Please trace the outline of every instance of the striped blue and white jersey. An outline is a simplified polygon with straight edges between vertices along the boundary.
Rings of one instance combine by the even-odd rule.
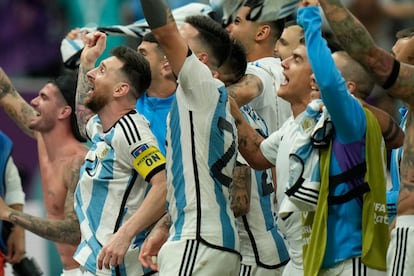
[[[80,178],[75,193],[75,210],[80,223],[81,237],[81,242],[76,251],[74,257],[85,269],[95,274],[97,269],[96,261],[102,247],[124,222],[131,217],[143,202],[148,183],[144,180],[150,180],[151,176],[165,168],[165,162],[158,162],[156,158],[152,160],[148,154],[152,149],[157,148],[157,140],[150,130],[145,118],[134,110],[119,119],[108,131],[103,131],[101,122],[96,115],[89,120],[87,126],[87,134],[92,143],[80,171]],[[124,271],[126,266],[121,265],[119,270]],[[141,267],[135,258],[137,269]],[[133,249],[132,244],[129,250]]]
[[[200,62],[195,55],[191,54],[186,60],[178,76],[178,88],[176,94],[176,100],[172,105],[167,121],[167,162],[166,160],[168,190],[167,194],[168,210],[172,220],[172,226],[170,230],[170,240],[177,240],[198,239],[206,244],[232,251],[239,251],[239,241],[233,213],[230,207],[229,185],[232,179],[232,172],[236,161],[237,143],[237,134],[233,118],[230,113],[230,109],[227,97],[227,91],[221,82],[213,78],[211,72],[208,67]]]
[[[275,199],[275,193],[272,180],[272,174],[271,169],[263,170],[256,170],[252,169],[251,182],[250,211],[244,216],[238,217],[238,227],[242,259],[242,263],[248,265],[255,265],[269,269],[274,269],[285,265],[289,260],[289,255],[285,244],[285,240],[279,232],[275,223],[274,215],[276,211],[274,203]],[[248,105],[244,105],[241,110],[247,122],[263,136],[267,138],[268,132],[266,122]],[[237,160],[243,164],[248,164],[239,153]]]

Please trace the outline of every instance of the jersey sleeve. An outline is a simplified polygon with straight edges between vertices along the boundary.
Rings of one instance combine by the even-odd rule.
[[[179,86],[177,89],[176,95],[177,99],[180,98],[181,102],[185,103],[189,109],[198,110],[208,109],[210,107],[216,104],[217,100],[219,97],[219,88],[225,87],[223,83],[213,77],[212,73],[208,67],[196,58],[195,54],[191,54],[186,60],[178,76],[178,82]]]
[[[297,23],[304,28],[308,59],[310,63],[320,90],[322,99],[331,117],[338,140],[344,144],[352,143],[360,139],[365,133],[366,121],[363,109],[361,105],[358,101],[348,90],[344,79],[335,64],[330,50],[327,45],[327,43],[322,37],[320,12],[318,7],[308,7],[298,9]]]
[[[150,182],[151,177],[165,168],[165,156],[160,152],[157,141],[150,129],[148,123],[144,117],[138,114],[133,115],[125,116],[125,118],[121,119],[119,123],[119,127],[116,127],[115,135],[113,145],[115,152],[119,152],[116,158],[124,162],[126,167],[136,170],[146,182]]]
[[[22,188],[22,185],[20,176],[17,168],[13,160],[12,156],[10,156],[7,162],[5,174],[6,190],[5,198],[5,202],[7,205],[18,204],[24,205],[25,201],[25,194]]]

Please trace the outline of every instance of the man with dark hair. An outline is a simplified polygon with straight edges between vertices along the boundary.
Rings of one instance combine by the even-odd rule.
[[[133,243],[133,238],[157,221],[165,212],[166,179],[165,172],[165,158],[158,148],[158,144],[144,117],[136,111],[135,106],[137,100],[149,86],[151,81],[150,65],[144,57],[132,49],[122,46],[112,49],[112,56],[103,60],[94,70],[95,63],[106,47],[106,35],[100,31],[83,35],[85,46],[81,55],[77,93],[77,115],[80,131],[92,144],[80,172],[79,183],[75,192],[75,210],[79,219],[81,234],[81,241],[73,258],[80,263],[84,275],[108,274],[127,275],[143,274],[141,265],[137,262],[138,252]],[[147,194],[148,182],[151,186]]]
[[[166,122],[167,114],[169,113],[172,102],[175,100],[175,92],[177,85],[175,77],[162,49],[153,34],[150,32],[145,34],[141,42],[137,47],[137,51],[147,59],[151,68],[151,83],[146,92],[140,97],[138,99],[136,107],[139,112],[146,117],[150,124],[151,129],[158,141],[159,147],[162,153],[165,154],[166,128],[167,130]]]
[[[405,60],[400,62],[397,57],[380,48],[374,41],[363,25],[361,24],[339,0],[319,0],[320,4],[329,23],[333,31],[338,38],[342,46],[352,57],[363,65],[375,79],[377,84],[388,90],[391,95],[404,101],[408,108],[405,129],[405,136],[403,152],[400,167],[400,183],[395,226],[391,233],[391,239],[387,254],[387,269],[388,275],[412,275],[414,270],[412,250],[408,250],[413,242],[412,238],[414,229],[414,193],[412,187],[412,175],[414,170],[413,153],[414,150],[413,139],[412,109],[414,105],[413,99],[414,79],[414,67]],[[392,52],[397,52],[394,48]]]
[[[10,209],[1,200],[1,218],[12,222],[42,237],[55,242],[63,267],[63,275],[68,275],[76,272],[79,265],[72,257],[80,240],[79,224],[73,206],[73,195],[79,175],[79,170],[87,151],[86,147],[79,142],[85,140],[80,136],[74,115],[75,111],[75,97],[77,73],[69,71],[47,84],[39,91],[39,95],[32,100],[30,106],[18,93],[5,73],[0,68],[0,104],[8,114],[20,127],[24,132],[37,140],[39,163],[45,210],[47,218],[41,218]]]
[[[270,3],[263,3],[259,0],[249,0],[244,2],[238,10],[234,19],[226,28],[232,38],[240,43],[245,49],[248,64],[245,76],[236,84],[228,88],[229,92],[236,100],[240,106],[249,103],[254,110],[266,121],[270,132],[276,131],[291,114],[289,104],[284,100],[277,96],[277,92],[283,80],[282,68],[280,63],[280,59],[273,56],[276,42],[279,38],[284,27],[284,23],[285,19],[280,17],[279,10],[274,10],[273,16],[269,11],[272,7]],[[261,13],[265,13],[269,15],[264,18],[260,17]]]
[[[240,263],[239,240],[234,218],[229,201],[229,187],[236,158],[236,139],[233,119],[230,113],[226,90],[223,83],[213,78],[219,68],[225,61],[231,50],[231,41],[224,29],[215,21],[207,17],[191,17],[178,29],[170,10],[164,0],[141,0],[146,20],[161,46],[178,81],[176,100],[172,105],[168,121],[167,140],[168,214],[157,224],[163,227],[155,227],[146,246],[142,248],[140,259],[143,264],[160,270],[160,274],[177,275],[181,273],[192,274],[196,272],[207,275],[234,275],[238,273]]]

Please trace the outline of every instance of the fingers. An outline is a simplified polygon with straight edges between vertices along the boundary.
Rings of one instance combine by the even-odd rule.
[[[151,263],[151,256],[146,252],[145,252],[141,249],[138,259],[144,267],[150,267]]]
[[[10,264],[14,264],[19,263],[24,256],[25,255],[25,251],[20,250],[16,250],[8,249],[8,252],[10,253],[7,254],[6,259]]]
[[[120,255],[114,252],[112,252],[104,248],[101,252],[98,257],[98,269],[100,269],[101,270],[104,266],[104,268],[109,269],[112,267],[114,267],[122,264],[123,262],[123,255]]]
[[[84,32],[81,35],[81,37],[85,45],[92,47],[99,44],[102,45],[102,43],[106,42],[106,36],[104,33],[100,32],[92,32],[88,33]]]
[[[76,29],[72,29],[66,36],[66,39],[74,40],[78,38],[79,38],[80,30],[80,28],[74,28]]]
[[[155,271],[158,271],[158,263],[157,256],[152,255],[152,256],[148,254],[140,254],[139,256],[139,260],[143,266],[148,268],[148,267]]]

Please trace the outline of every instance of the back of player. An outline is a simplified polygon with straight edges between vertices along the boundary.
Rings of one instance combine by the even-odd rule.
[[[289,255],[284,240],[276,227],[274,218],[275,208],[274,202],[275,198],[275,191],[273,185],[271,169],[261,170],[252,170],[251,179],[250,208],[247,214],[237,218],[237,223],[240,240],[241,253],[242,257],[240,275],[282,275],[283,269],[289,260]],[[247,122],[263,136],[267,138],[268,132],[267,127],[265,122],[248,104],[240,108]],[[247,164],[241,155],[237,155],[238,163]]]

